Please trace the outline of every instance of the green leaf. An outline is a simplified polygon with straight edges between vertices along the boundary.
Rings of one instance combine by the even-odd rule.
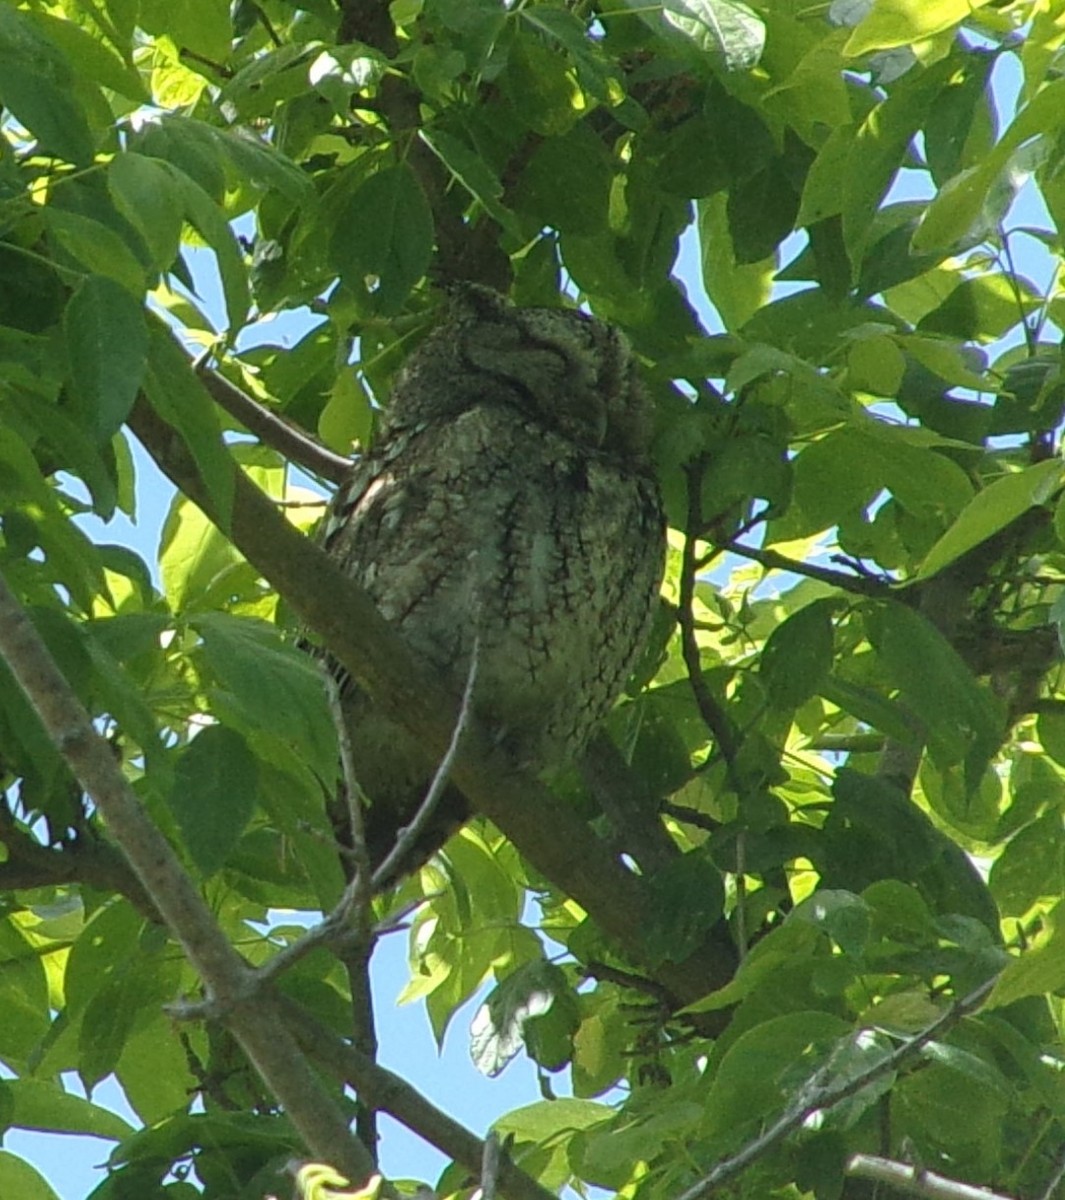
[[[145,921],[125,900],[115,900],[100,908],[89,918],[71,949],[67,958],[64,975],[64,995],[68,1017],[79,1017],[99,990],[123,972],[131,958],[137,955],[140,941],[145,932]]]
[[[94,994],[85,1008],[78,1033],[78,1073],[88,1091],[114,1071],[134,1030],[142,1024],[147,1013],[161,1012],[164,1004],[172,1000],[180,984],[181,964],[168,950],[162,937],[151,943],[149,935],[141,939],[137,953]]]
[[[832,667],[834,638],[832,616],[837,603],[830,598],[807,605],[789,617],[770,634],[763,649],[759,667],[772,703],[783,711],[792,710],[819,692]]]
[[[872,334],[854,340],[847,353],[847,380],[850,387],[883,398],[896,396],[903,379],[906,364],[904,356],[893,338],[882,334]]]
[[[283,1161],[299,1150],[299,1139],[287,1117],[270,1115],[259,1112],[229,1112],[216,1110],[206,1113],[180,1113],[163,1120],[150,1128],[137,1130],[112,1152],[109,1165],[114,1168],[125,1163],[146,1164],[157,1171],[156,1163],[187,1159],[201,1148],[219,1149],[229,1147],[264,1157],[279,1157]],[[214,1166],[224,1172],[224,1178],[232,1180],[232,1164],[224,1161]],[[227,1063],[229,1076],[242,1068],[234,1069]]]
[[[926,579],[932,577],[973,548],[1008,526],[1033,507],[1044,504],[1060,489],[1065,469],[1058,459],[1046,461],[996,480],[973,497],[950,527],[929,551],[921,565],[916,579]]]
[[[520,237],[514,214],[499,202],[503,192],[502,183],[483,157],[470,148],[459,139],[441,130],[422,129],[418,134],[455,178],[483,207],[488,214],[516,238]]]
[[[86,423],[101,443],[110,440],[126,419],[142,383],[147,363],[148,336],[141,306],[126,289],[107,277],[93,274],[83,281],[75,291],[64,313],[64,329],[71,372],[68,383],[76,403],[86,413]]]
[[[602,232],[607,224],[607,213],[614,174],[612,162],[601,141],[582,122],[563,135],[543,141],[530,159],[523,173],[514,202],[514,208],[539,224],[549,225],[565,234],[591,237]]]
[[[56,1082],[34,1079],[7,1080],[4,1085],[13,1101],[11,1124],[15,1127],[50,1133],[75,1133],[121,1142],[133,1132],[131,1126],[118,1115],[78,1096],[69,1094]]]
[[[682,963],[704,941],[706,931],[722,914],[725,898],[721,874],[704,853],[690,852],[656,871],[649,882],[650,910],[644,936],[645,953],[648,961],[656,963],[668,960]]]
[[[345,284],[360,298],[372,298],[381,314],[393,315],[399,311],[413,287],[424,275],[430,263],[434,239],[433,215],[422,189],[410,167],[404,163],[378,171],[359,185],[349,198],[331,239],[331,255]]]
[[[972,18],[974,11],[984,6],[990,0],[920,0],[920,4],[908,0],[878,0],[854,29],[844,49],[844,54],[849,57],[859,57],[872,51],[911,45],[915,42],[932,36]]]
[[[1059,991],[1065,984],[1065,902],[1059,900],[1051,912],[1043,917],[1043,927],[1046,932],[1017,958],[1013,959],[1003,972],[985,1003],[987,1008],[1003,1007],[1029,996],[1044,996]]]
[[[81,77],[91,79],[102,86],[138,103],[148,104],[152,101],[139,72],[73,19],[62,19],[44,12],[29,12],[25,14],[48,40],[60,49],[69,63],[75,65]]]
[[[166,164],[172,186],[180,200],[186,218],[215,252],[222,283],[230,334],[234,335],[243,327],[250,303],[247,271],[239,245],[222,209],[192,178],[179,168]]]
[[[824,1054],[811,1054],[812,1048],[819,1047],[826,1051],[837,1040],[851,1033],[850,1023],[826,1012],[804,1011],[773,1017],[741,1034],[726,1050],[718,1065],[705,1099],[705,1128],[708,1135],[721,1135],[732,1130],[738,1134],[752,1122],[774,1113],[786,1104],[795,1068],[805,1056],[812,1075]]]
[[[0,1054],[10,1069],[20,1069],[36,1057],[49,1028],[49,983],[36,932],[23,931],[12,919],[5,919],[0,925],[0,1006],[4,1014],[4,1021],[0,1023]],[[6,1121],[8,1112],[6,1104],[0,1096],[0,1120]],[[13,683],[8,683],[5,691],[16,688]],[[2,674],[8,675],[5,667]]]
[[[151,1125],[182,1109],[188,1102],[189,1089],[194,1086],[185,1049],[170,1017],[160,1010],[152,1019],[146,1021],[146,1012],[139,1013],[138,1027],[129,1032],[116,1069],[116,1076],[130,1105],[146,1125]]]
[[[573,993],[562,969],[541,959],[524,964],[501,981],[489,994],[472,1019],[470,1031],[470,1054],[475,1066],[485,1075],[495,1078],[517,1054],[529,1038],[531,1022],[540,1023],[549,1012],[561,1017],[568,1034],[569,1050],[578,1024]],[[537,1056],[536,1060],[549,1069],[557,1069],[569,1056],[567,1051],[562,1060],[552,1065]]]
[[[518,1147],[546,1147],[550,1155],[537,1172],[538,1181],[547,1188],[559,1188],[573,1175],[567,1147],[576,1132],[589,1130],[610,1120],[614,1115],[613,1109],[607,1105],[588,1100],[561,1097],[547,1101],[542,1101],[514,1109],[493,1123],[493,1129],[502,1138],[513,1137]]]
[[[95,547],[60,507],[56,491],[44,481],[34,456],[16,432],[0,423],[0,500],[25,514],[32,523],[36,536],[57,581],[61,580],[81,608],[87,612],[91,609],[94,596],[104,589],[104,579]]]
[[[145,122],[130,135],[126,150],[157,160],[181,171],[188,176],[216,203],[222,203],[226,191],[227,159],[224,139],[204,133],[202,124],[186,117],[164,116]]]
[[[913,249],[918,252],[950,249],[974,232],[979,236],[982,210],[989,192],[1002,172],[1007,169],[1011,156],[1026,142],[1033,138],[1050,138],[1065,125],[1065,80],[1057,79],[1045,87],[1023,107],[1000,139],[979,164],[961,171],[944,185],[929,205],[913,238]]]
[[[0,1194],[18,1197],[22,1200],[61,1200],[44,1178],[31,1165],[7,1150],[0,1150]]]
[[[547,137],[557,136],[572,128],[582,114],[586,102],[574,80],[568,58],[536,37],[518,36],[511,47],[507,70],[501,79],[502,89],[510,101],[518,118],[537,134]]]
[[[914,715],[896,701],[883,696],[871,688],[864,687],[833,673],[823,681],[818,690],[825,699],[869,726],[904,744],[920,743],[922,737],[922,730]]]
[[[766,29],[765,23],[752,8],[738,0],[663,0],[662,9],[663,20],[673,29],[684,35],[700,52],[723,61],[729,71],[741,71],[755,66],[761,57],[765,45]]]
[[[1039,306],[1040,299],[1020,277],[985,273],[969,279],[962,279],[941,304],[923,317],[917,326],[921,332],[947,335],[960,340],[973,340],[986,343],[1003,337]]]
[[[365,388],[354,370],[346,370],[338,373],[327,401],[318,418],[317,432],[323,443],[329,448],[342,454],[350,454],[354,446],[364,446],[368,444],[373,426],[374,411]]]
[[[621,1194],[629,1190],[625,1185],[631,1181],[636,1162],[667,1159],[678,1144],[689,1144],[701,1134],[701,1106],[675,1089],[662,1088],[656,1104],[648,1106],[631,1120],[615,1123],[614,1127],[602,1130],[594,1126],[576,1138],[571,1160],[579,1161],[581,1177],[597,1187]]]
[[[871,922],[870,906],[864,899],[847,890],[821,888],[795,906],[788,919],[806,921],[824,929],[845,954],[861,955],[869,939]]]
[[[793,229],[799,206],[799,196],[793,188],[788,162],[782,158],[774,158],[754,173],[734,183],[729,189],[726,208],[733,253],[738,264],[756,265],[776,256],[777,247]]]
[[[200,875],[206,880],[223,866],[255,811],[257,796],[257,762],[240,733],[222,726],[211,726],[197,733],[178,760],[168,803],[180,829],[183,841]]]
[[[48,205],[43,212],[43,219],[51,237],[88,272],[108,277],[117,282],[139,301],[144,297],[147,280],[147,271],[134,250],[111,227],[89,217]]]
[[[516,8],[514,12],[521,20],[540,32],[544,33],[561,47],[575,66],[579,84],[597,99],[605,103],[616,104],[622,99],[623,93],[617,77],[619,73],[612,57],[597,52],[597,42],[589,38],[585,23],[569,10],[541,5]]]
[[[132,638],[139,632],[136,620],[140,613],[91,622],[87,627],[86,648],[93,666],[95,683],[100,705],[117,722],[125,736],[133,741],[143,754],[154,785],[164,789],[169,778],[169,761],[164,753],[154,713],[145,700],[143,688],[107,648],[105,628],[112,625],[111,640],[120,635],[118,631],[128,631]],[[159,618],[148,617],[144,624],[157,646],[161,623]]]
[[[901,334],[896,338],[901,349],[946,383],[980,392],[995,391],[995,381],[973,370],[965,353],[966,348],[946,340],[918,335]]]
[[[213,61],[225,61],[230,52],[233,33],[228,0],[141,0],[139,24],[148,32],[172,39],[175,44]]]
[[[162,531],[159,549],[159,565],[165,595],[172,610],[181,613],[211,607],[232,574],[233,568],[244,563],[243,557],[200,508],[178,493],[173,500]]]
[[[849,430],[842,430],[806,446],[795,458],[794,493],[795,503],[804,517],[803,532],[811,532],[834,525],[849,512],[865,508],[881,488],[876,453],[865,439],[855,438]]]
[[[328,781],[335,775],[337,755],[333,726],[324,697],[324,685],[317,662],[309,655],[282,641],[276,629],[264,622],[215,612],[197,615],[191,623],[203,640],[203,658],[211,673],[225,691],[214,696],[216,704],[224,704],[234,720],[239,720],[247,732],[265,733]]]
[[[1014,834],[992,866],[988,885],[1004,918],[1024,919],[1034,905],[1060,895],[1065,874],[1065,847],[1062,836],[1062,820],[1060,812],[1056,806]]]
[[[867,606],[867,628],[872,642],[890,678],[900,688],[904,701],[924,719],[932,745],[953,761],[959,761],[968,751],[989,753],[998,747],[1002,730],[1002,715],[994,696],[977,681],[951,644],[923,615],[902,604],[876,602]]]
[[[95,142],[84,111],[74,90],[75,73],[62,51],[35,23],[28,14],[4,3],[0,8],[0,101],[38,141],[40,153],[54,155],[80,167],[88,167],[94,158]]]
[[[867,114],[855,133],[848,150],[846,134],[837,142],[830,142],[833,152],[827,164],[842,194],[843,236],[854,274],[858,273],[873,231],[873,217],[898,171],[900,163],[914,136],[923,125],[940,92],[952,77],[953,63],[946,59],[900,82]],[[821,179],[821,189],[831,185],[831,179]],[[828,154],[825,146],[820,154]]]
[[[151,255],[153,268],[159,271],[167,270],[177,257],[184,215],[182,205],[166,165],[158,160],[136,153],[119,153],[109,164],[107,172],[108,187],[118,210],[140,233]]]

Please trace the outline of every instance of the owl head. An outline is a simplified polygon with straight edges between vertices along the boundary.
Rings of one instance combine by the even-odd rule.
[[[629,343],[618,330],[586,314],[570,309],[512,307],[500,294],[479,285],[464,284],[453,289],[447,318],[407,360],[396,379],[386,425],[391,430],[452,417],[476,405],[506,405],[580,446],[639,461],[647,457],[652,429],[652,406],[640,382]]]

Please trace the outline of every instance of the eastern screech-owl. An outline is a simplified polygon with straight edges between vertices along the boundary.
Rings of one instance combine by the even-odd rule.
[[[476,637],[478,664],[473,709],[519,764],[547,775],[572,760],[620,692],[634,664],[652,616],[663,564],[664,520],[648,457],[652,413],[626,342],[616,330],[575,310],[512,307],[490,290],[468,285],[453,297],[450,316],[411,356],[398,374],[380,434],[334,502],[323,533],[325,547],[372,598],[424,662],[458,697],[464,689]],[[417,810],[436,767],[411,733],[388,721],[349,680],[342,692],[358,780],[369,801],[365,830],[372,862],[377,866]],[[422,862],[469,816],[468,803],[451,784],[415,853]]]

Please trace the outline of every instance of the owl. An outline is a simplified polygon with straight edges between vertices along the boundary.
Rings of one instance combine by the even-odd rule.
[[[577,310],[512,307],[490,290],[467,284],[453,295],[449,315],[400,368],[379,434],[333,502],[322,533],[325,547],[347,574],[361,585],[423,663],[457,697],[463,693],[476,645],[477,665],[471,704],[480,722],[519,766],[549,778],[579,754],[587,737],[619,696],[652,622],[664,559],[664,518],[649,459],[652,411],[627,343],[617,330]],[[367,800],[365,830],[371,861],[379,865],[422,802],[437,765],[413,733],[387,719],[349,679],[340,692],[359,785]],[[403,873],[423,863],[469,815],[469,804],[456,786],[450,784]]]

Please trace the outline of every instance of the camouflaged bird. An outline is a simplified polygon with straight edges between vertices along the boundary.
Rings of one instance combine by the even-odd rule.
[[[448,320],[427,337],[399,371],[379,435],[333,503],[322,534],[327,551],[368,593],[426,666],[457,696],[462,695],[476,638],[478,662],[472,708],[518,764],[548,776],[577,757],[592,730],[616,700],[633,668],[654,612],[664,558],[664,519],[649,460],[652,411],[626,340],[616,329],[569,309],[511,307],[494,291],[470,285],[454,293]],[[382,715],[349,678],[341,691],[359,785],[369,800],[365,832],[372,862],[379,865],[418,808],[437,766],[413,734]],[[471,813],[467,800],[450,784],[404,873],[424,862]]]

